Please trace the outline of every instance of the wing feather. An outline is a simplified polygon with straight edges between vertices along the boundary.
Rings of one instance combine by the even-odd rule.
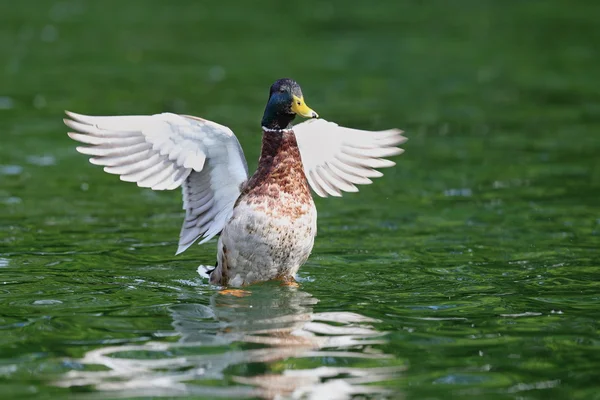
[[[316,169],[316,173],[314,174],[315,180],[319,182],[320,187],[324,189],[329,195],[336,197],[341,197],[342,195],[335,183],[335,180],[330,179],[325,172],[323,166],[319,165]]]
[[[312,175],[313,171],[305,171],[305,174],[308,182],[312,189],[321,197],[327,197],[327,193],[320,187],[318,183],[314,181]]]
[[[306,121],[295,126],[294,130],[300,151],[305,172],[309,185],[320,197],[335,196],[341,196],[341,191],[352,192],[359,191],[355,185],[372,183],[371,179],[383,176],[376,168],[387,168],[396,164],[386,158],[402,154],[404,150],[396,147],[406,141],[402,131],[395,129],[380,131],[366,131],[342,127],[334,123],[319,119]]]
[[[363,166],[353,163],[346,163],[342,160],[338,159],[336,155],[335,159],[331,161],[331,165],[334,166],[348,174],[352,175],[360,179],[365,178],[377,178],[383,176],[383,173],[374,169],[367,168]],[[364,179],[365,184],[369,184],[373,182],[368,179]]]
[[[322,170],[327,177],[327,179],[332,181],[336,187],[340,188],[342,191],[351,192],[357,192],[358,188],[349,181],[338,175],[331,167],[328,162]]]
[[[80,146],[76,147],[77,151],[83,154],[95,156],[100,157],[105,157],[122,156],[130,154],[146,149],[151,149],[152,145],[148,143],[141,143],[136,145],[130,146],[126,146],[119,148],[115,148],[110,146],[102,145],[91,147]]]
[[[76,132],[67,133],[73,139],[86,145],[77,147],[78,152],[90,156],[90,163],[102,166],[107,173],[119,175],[121,180],[135,182],[138,186],[151,188],[155,190],[172,190],[182,186],[183,205],[186,215],[182,226],[177,254],[185,250],[201,237],[204,243],[220,232],[231,214],[235,202],[240,193],[240,186],[248,177],[247,164],[238,140],[229,128],[204,119],[167,113],[148,116],[116,116],[98,117],[66,112],[69,119],[64,120],[65,124]]]
[[[135,152],[127,155],[107,157],[96,157],[90,158],[90,162],[96,165],[114,167],[118,166],[123,165],[133,164],[148,158],[152,155],[151,150],[145,149],[138,152]]]

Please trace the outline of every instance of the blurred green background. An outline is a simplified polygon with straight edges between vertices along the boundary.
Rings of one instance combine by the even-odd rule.
[[[286,313],[353,312],[375,320],[371,327],[385,335],[386,343],[354,348],[355,353],[379,352],[388,358],[362,363],[361,367],[403,367],[403,374],[376,383],[394,393],[380,396],[412,398],[598,398],[597,372],[600,365],[597,316],[600,311],[600,156],[599,2],[457,0],[280,2],[276,1],[184,1],[0,0],[0,282],[0,391],[8,397],[60,397],[81,387],[56,388],[60,376],[86,368],[75,361],[94,349],[113,343],[177,342],[181,335],[173,309],[192,303],[218,310],[216,289],[198,282],[195,266],[214,263],[215,243],[193,248],[177,258],[173,257],[182,217],[179,192],[156,193],[117,181],[76,153],[61,120],[64,109],[91,115],[149,114],[167,111],[201,116],[231,127],[240,140],[253,171],[260,147],[260,121],[271,83],[281,77],[292,77],[301,84],[308,104],[327,120],[362,129],[402,128],[407,134],[406,153],[372,185],[341,199],[317,199],[319,234],[309,263],[301,269],[299,293],[259,284],[238,307],[259,306],[266,320]],[[300,368],[351,365],[347,358],[316,354],[307,365],[292,356],[279,362],[247,361],[224,371],[218,380],[186,382],[187,393],[165,389],[164,396],[216,397],[206,387],[239,387],[233,376],[251,377]],[[250,316],[243,313],[231,317],[197,316],[227,324],[243,323]],[[223,327],[194,327],[215,339]],[[138,396],[120,389],[97,396]],[[82,387],[90,394],[107,389],[89,384]],[[235,348],[253,347],[240,339]]]

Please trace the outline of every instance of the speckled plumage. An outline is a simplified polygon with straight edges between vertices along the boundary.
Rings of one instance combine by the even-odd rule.
[[[235,204],[232,216],[223,229],[218,244],[217,267],[211,274],[211,283],[234,286],[240,286],[271,279],[291,280],[300,267],[308,258],[312,249],[316,232],[316,210],[304,172],[300,154],[294,133],[290,130],[263,132],[262,150],[257,171],[244,186],[240,195]]]

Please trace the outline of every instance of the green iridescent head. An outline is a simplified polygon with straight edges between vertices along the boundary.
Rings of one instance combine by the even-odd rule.
[[[262,126],[271,129],[289,129],[296,114],[306,118],[318,118],[318,114],[305,104],[300,86],[293,79],[284,78],[276,81],[270,88],[269,99],[266,106],[262,121]]]

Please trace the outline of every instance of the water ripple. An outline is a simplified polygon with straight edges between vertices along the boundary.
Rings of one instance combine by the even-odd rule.
[[[401,365],[384,365],[391,356],[372,347],[387,343],[386,332],[376,330],[372,324],[379,321],[353,312],[314,312],[313,307],[319,300],[305,292],[292,288],[276,288],[264,286],[242,297],[238,297],[217,293],[210,297],[209,305],[190,303],[177,304],[170,307],[172,325],[179,335],[179,342],[153,342],[102,347],[89,351],[82,358],[68,361],[84,367],[71,370],[54,384],[63,387],[92,386],[104,395],[121,397],[142,396],[186,396],[192,394],[219,397],[254,397],[271,398],[281,396],[346,399],[360,394],[389,393],[386,389],[371,384],[394,378],[405,368]],[[225,388],[214,384],[215,380],[222,381],[227,376],[234,385]],[[248,365],[263,365],[259,373],[251,373]],[[313,361],[325,358],[329,359],[327,367]],[[99,371],[99,365],[107,369]]]

